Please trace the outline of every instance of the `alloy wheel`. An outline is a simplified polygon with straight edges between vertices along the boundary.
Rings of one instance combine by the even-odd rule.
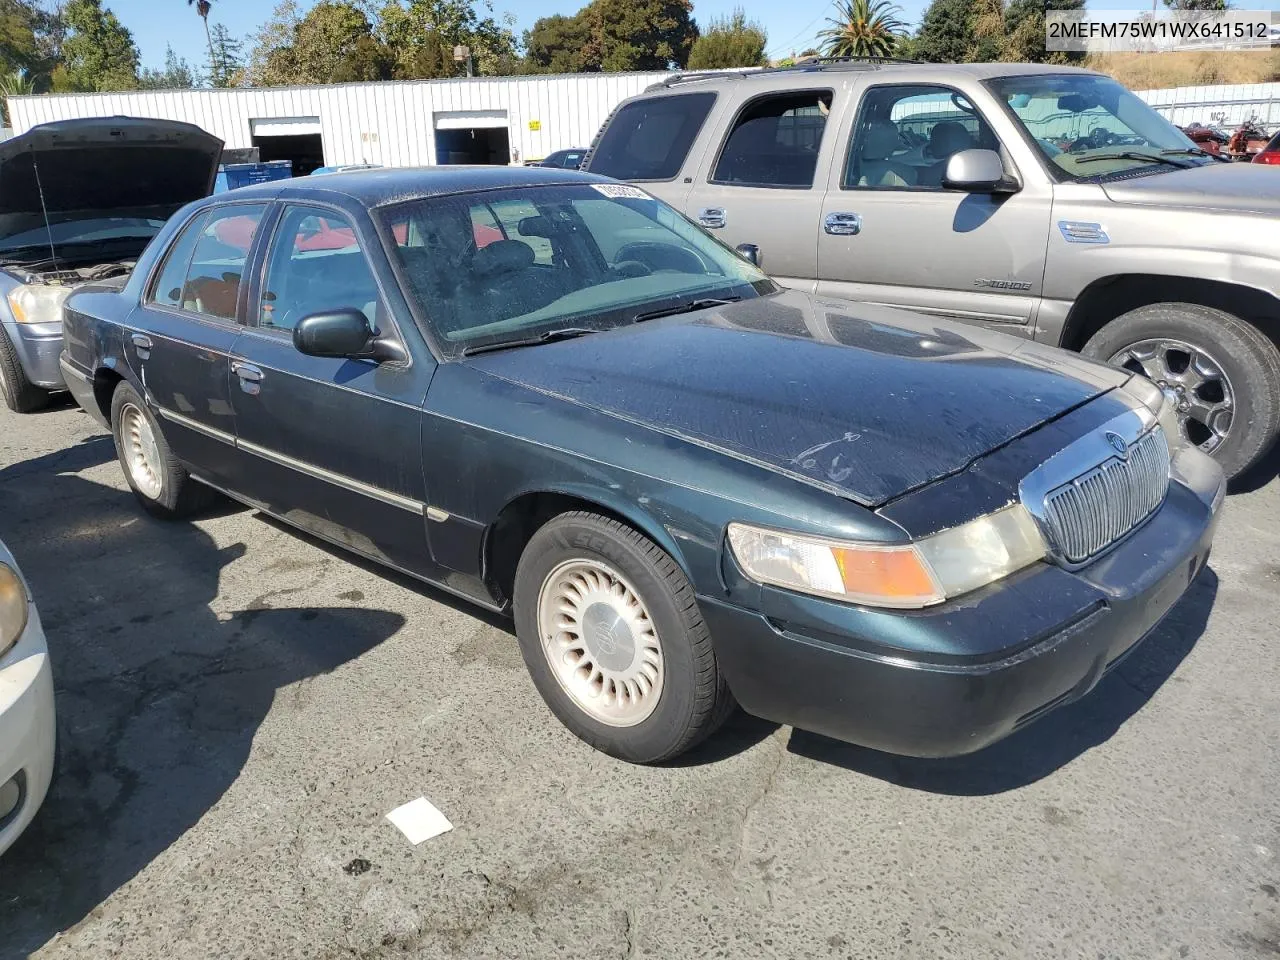
[[[1207,453],[1213,453],[1227,438],[1231,429],[1235,409],[1232,385],[1222,366],[1205,350],[1185,341],[1169,338],[1155,338],[1138,341],[1118,351],[1109,359],[1112,364],[1146,376],[1158,385],[1175,406],[1183,437]]]

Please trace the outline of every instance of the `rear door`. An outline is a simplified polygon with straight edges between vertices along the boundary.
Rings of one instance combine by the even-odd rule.
[[[234,412],[229,397],[229,356],[240,332],[246,265],[256,232],[268,207],[263,203],[224,205],[199,212],[176,236],[123,335],[128,363],[143,384],[148,398],[163,421],[163,432],[176,456],[199,476],[234,490],[240,479],[236,468]]]
[[[265,254],[261,284],[256,287],[250,321],[235,348],[230,375],[237,436],[248,474],[244,494],[276,514],[324,538],[411,573],[429,577],[436,571],[427,551],[420,412],[435,365],[425,350],[403,363],[302,355],[293,345],[292,332],[300,319],[312,313],[348,307],[363,311],[374,329],[404,341],[367,253],[383,256],[371,232],[337,209],[298,203],[284,206]]]
[[[742,102],[722,138],[706,159],[684,204],[684,213],[731,247],[749,243],[759,249],[761,265],[770,275],[786,285],[812,290],[816,282],[819,223],[832,149],[825,132],[836,94],[831,88],[819,87],[765,93]]]

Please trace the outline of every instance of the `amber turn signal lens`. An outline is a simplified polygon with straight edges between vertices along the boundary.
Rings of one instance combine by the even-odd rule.
[[[852,548],[836,548],[832,550],[847,593],[864,596],[871,596],[900,601],[927,600],[936,596],[938,591],[932,577],[924,567],[916,551],[910,547],[896,550],[867,550]]]

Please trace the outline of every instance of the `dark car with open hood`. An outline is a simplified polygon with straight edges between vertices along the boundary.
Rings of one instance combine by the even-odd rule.
[[[41,125],[0,144],[0,396],[11,411],[30,412],[44,406],[50,393],[66,389],[59,368],[62,302],[76,285],[90,281],[122,283],[146,246],[177,208],[211,193],[223,142],[191,124],[164,120],[111,117],[70,120]]]
[[[563,724],[596,748],[637,763],[667,760],[711,734],[737,702],[748,712],[883,750],[932,757],[974,751],[1082,694],[1155,628],[1205,564],[1224,490],[1222,469],[1179,435],[1174,400],[1148,380],[1053,348],[912,313],[783,290],[755,266],[641,189],[582,173],[533,168],[456,168],[446,171],[373,171],[251,187],[188,206],[164,228],[123,287],[83,287],[66,300],[64,373],[79,402],[112,430],[126,478],[144,509],[166,518],[192,514],[221,491],[265,513],[513,619],[532,681]],[[315,245],[317,233],[349,240]]]

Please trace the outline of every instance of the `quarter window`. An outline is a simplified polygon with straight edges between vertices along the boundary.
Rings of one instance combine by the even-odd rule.
[[[962,150],[976,148],[1000,150],[999,142],[976,108],[961,94],[948,88],[928,86],[875,87],[866,93],[856,124],[842,183],[843,188],[939,190],[949,157]]]
[[[823,133],[832,102],[831,91],[799,91],[785,95],[760,98],[748,105],[739,116],[725,143],[712,176],[712,182],[745,186],[805,188],[812,187]]]
[[[677,176],[715,100],[714,93],[695,93],[642,99],[622,106],[608,124],[590,156],[588,167],[590,172],[623,180],[671,180]]]
[[[284,213],[275,234],[259,311],[258,326],[265,329],[291,331],[302,317],[321,311],[352,308],[362,311],[375,329],[380,318],[378,288],[353,226],[342,217],[308,207],[289,207]]]

